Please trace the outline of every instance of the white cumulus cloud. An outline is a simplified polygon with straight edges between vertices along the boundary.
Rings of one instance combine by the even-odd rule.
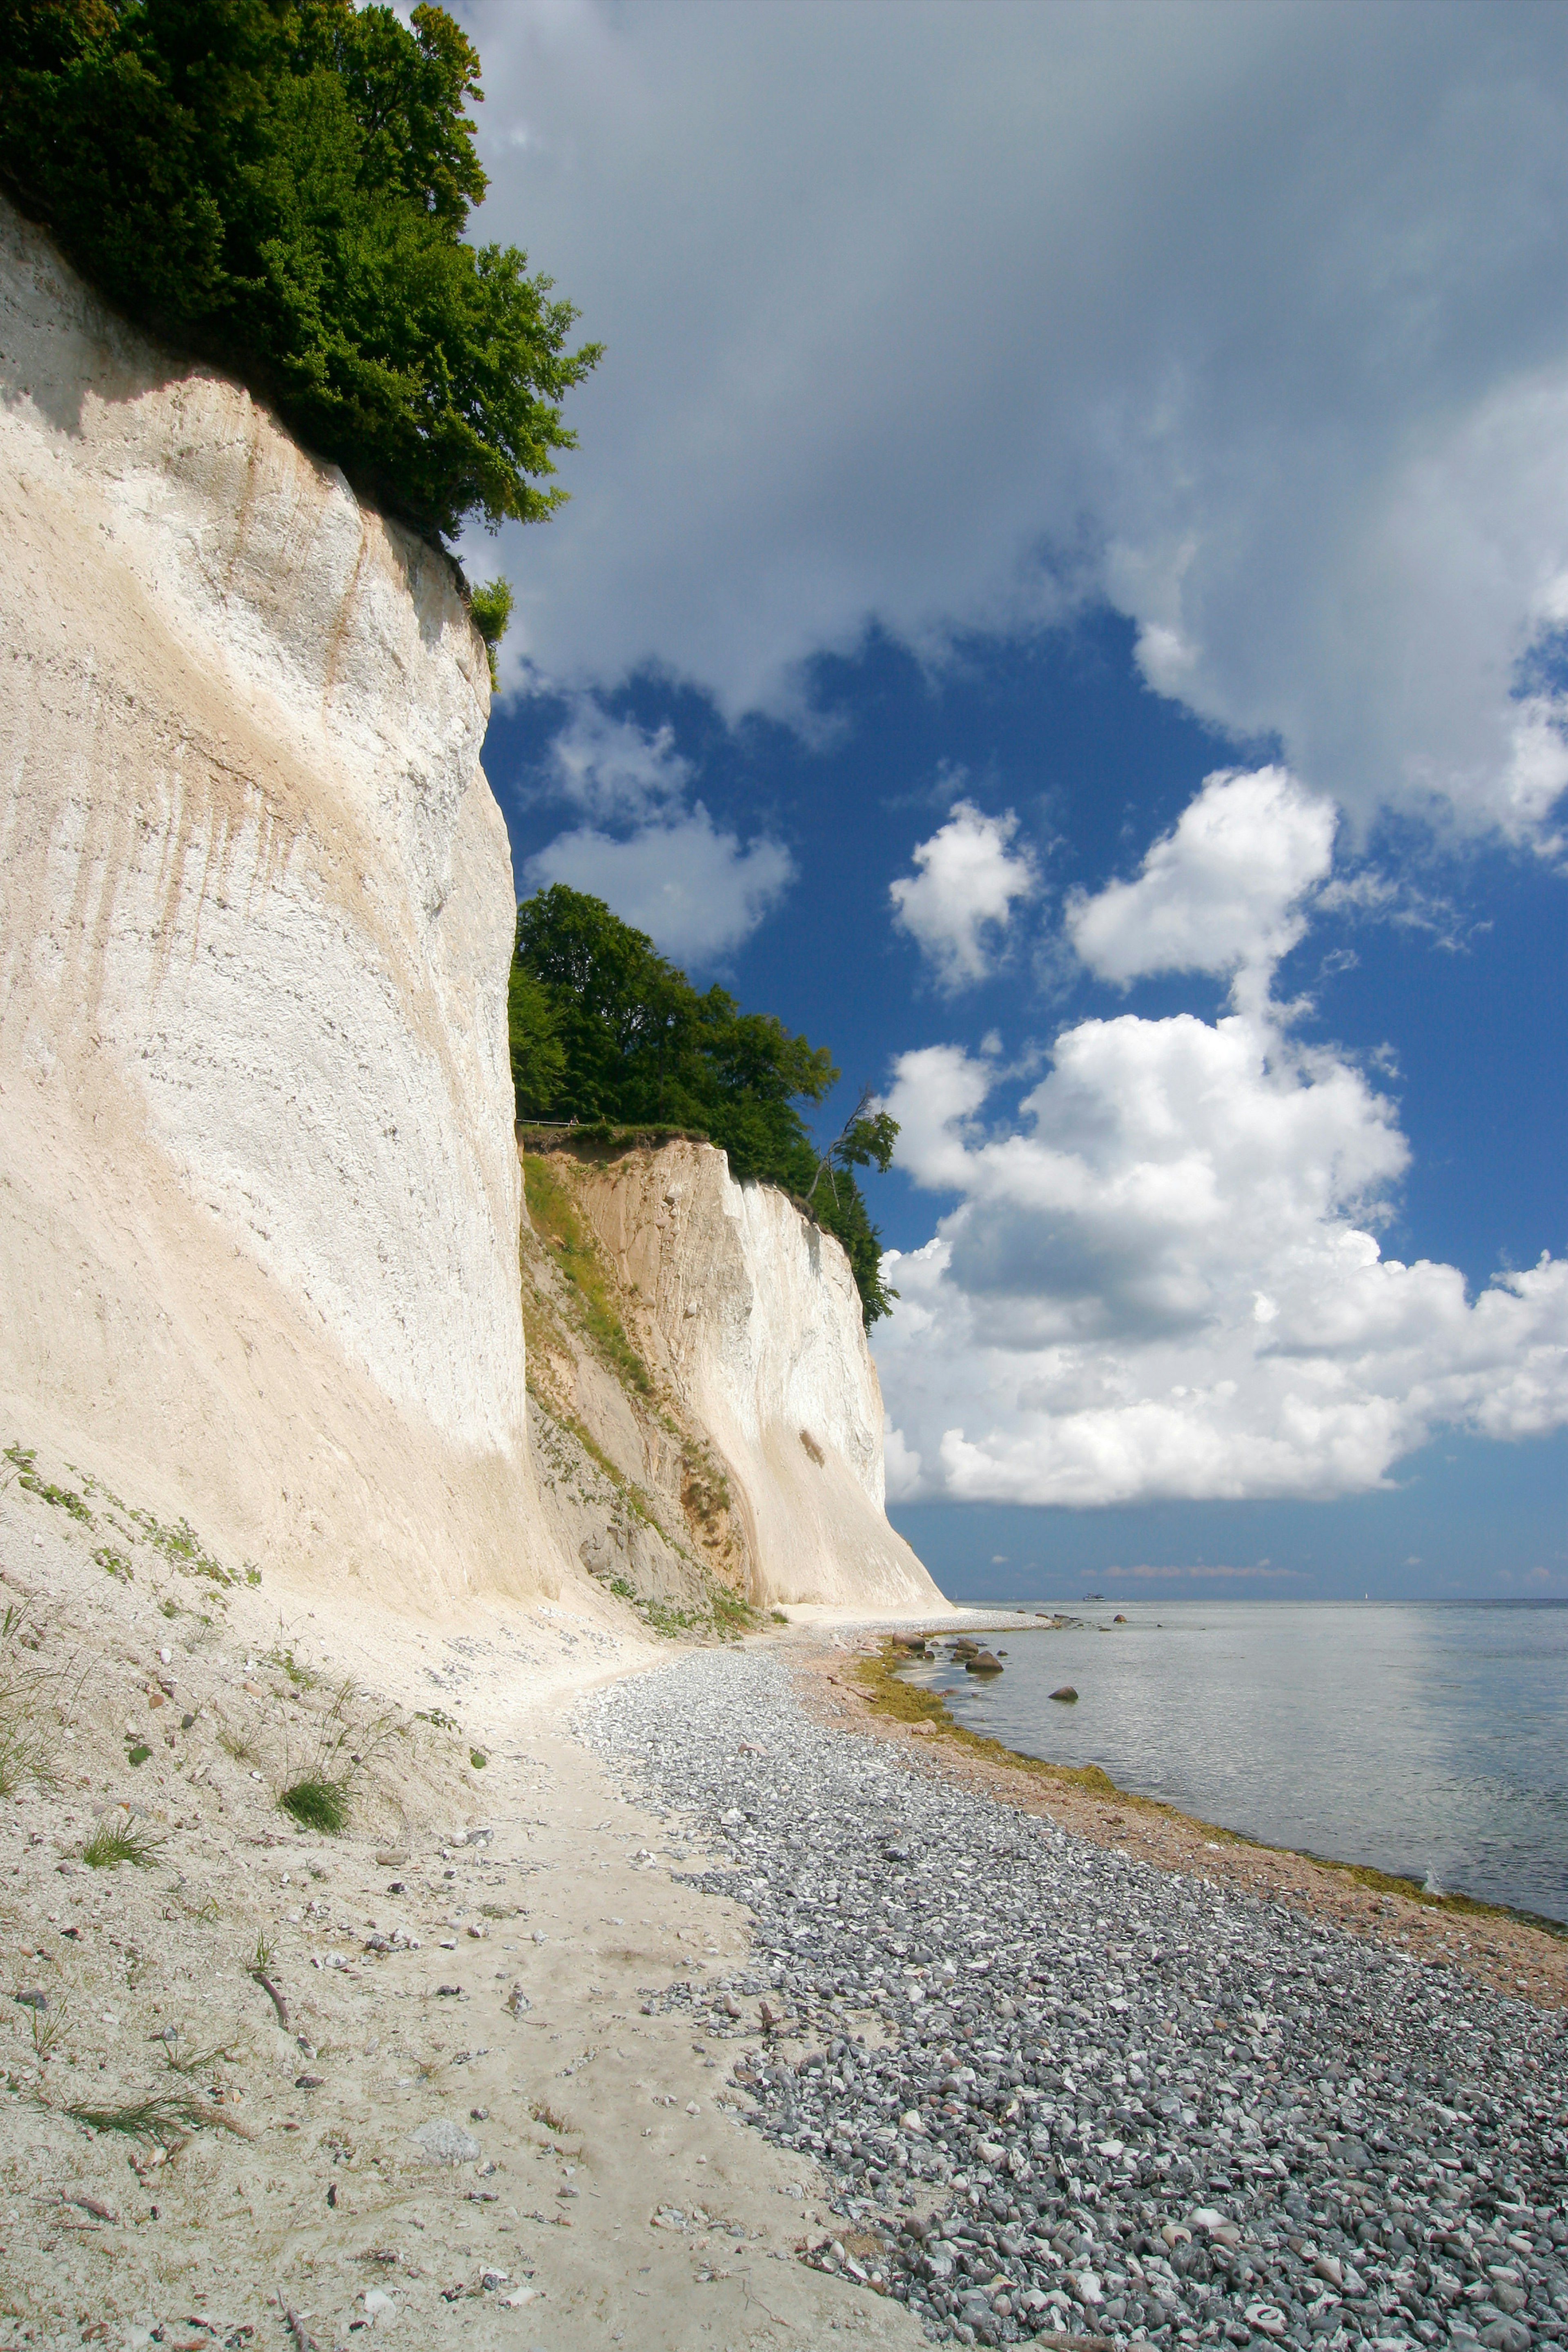
[[[734,833],[716,825],[700,800],[689,810],[618,837],[589,825],[565,832],[525,862],[522,877],[525,894],[558,882],[604,899],[625,920],[647,933],[662,951],[676,960],[701,966],[721,960],[745,941],[783,898],[795,872],[789,848],[764,836],[743,845]]]
[[[634,721],[612,718],[589,698],[580,698],[570,718],[552,741],[548,757],[548,775],[554,791],[598,819],[635,818],[665,812],[684,801],[692,772],[690,764],[675,748],[673,730],[667,723],[650,733]]]
[[[763,835],[743,845],[736,832],[715,823],[703,803],[691,797],[693,765],[678,749],[668,724],[651,730],[609,714],[590,696],[580,696],[548,749],[536,797],[566,802],[588,819],[563,832],[523,863],[519,879],[525,894],[558,882],[604,899],[620,918],[648,933],[665,954],[700,966],[721,961],[744,942],[782,900],[795,875],[795,860],[786,845]]]
[[[1171,833],[1151,846],[1136,881],[1113,883],[1094,896],[1076,895],[1067,909],[1067,929],[1077,953],[1099,977],[1123,985],[1139,977],[1163,971],[1195,971],[1215,973],[1270,966],[1304,935],[1303,899],[1331,868],[1336,814],[1331,805],[1304,791],[1286,771],[1273,767],[1249,773],[1211,774]]]
[[[1016,902],[1032,898],[1038,886],[1034,859],[1026,847],[1013,848],[1019,821],[1012,811],[993,819],[964,799],[953,803],[947,823],[913,850],[916,874],[895,880],[889,887],[895,923],[918,943],[944,987],[953,990],[983,980],[993,969]]]
[[[900,1058],[887,1105],[901,1124],[898,1160],[921,1186],[959,1196],[924,1248],[889,1256],[900,1308],[875,1339],[891,1427],[894,1494],[1079,1506],[1155,1499],[1335,1496],[1374,1486],[1441,1425],[1516,1439],[1568,1423],[1568,1260],[1501,1274],[1474,1299],[1456,1267],[1384,1257],[1376,1234],[1409,1154],[1392,1103],[1337,1049],[1304,1045],[1267,989],[1270,961],[1299,937],[1302,898],[1330,870],[1333,814],[1274,770],[1212,780],[1133,880],[1079,904],[1070,927],[1081,952],[1107,978],[1190,968],[1245,975],[1223,1017],[1086,1019],[1058,1035],[1047,1071],[1008,1120],[986,1126],[997,1071],[957,1046],[929,1046]]]

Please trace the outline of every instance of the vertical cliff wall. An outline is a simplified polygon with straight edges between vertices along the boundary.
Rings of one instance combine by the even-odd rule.
[[[485,655],[439,556],[360,506],[337,471],[313,462],[233,383],[176,365],[104,311],[37,232],[0,205],[0,1411],[6,1438],[42,1439],[192,1514],[232,1549],[307,1580],[352,1591],[355,1574],[433,1599],[481,1580],[521,1591],[553,1585],[558,1562],[538,1519],[529,1464],[518,1263],[520,1197],[503,1009],[513,910],[505,830],[479,761],[489,700]]]
[[[928,1612],[946,1605],[918,1558],[885,1519],[882,1400],[847,1260],[841,1247],[772,1187],[735,1182],[722,1152],[708,1145],[679,1142],[597,1160],[552,1152],[549,1164],[568,1178],[616,1277],[622,1311],[655,1382],[668,1391],[674,1416],[643,1413],[643,1479],[683,1495],[693,1544],[703,1549],[707,1511],[716,1567],[725,1573],[725,1550],[752,1600]],[[670,1419],[708,1450],[710,1466],[683,1453]],[[595,1434],[607,1452],[618,1444],[617,1416],[605,1412]],[[578,1410],[594,1414],[595,1387],[584,1380]]]

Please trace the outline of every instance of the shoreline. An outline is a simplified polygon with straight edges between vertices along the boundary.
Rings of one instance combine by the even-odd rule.
[[[710,1653],[604,1692],[582,1716],[584,1733],[639,1802],[668,1808],[710,1895],[741,1893],[754,1916],[748,1991],[775,2003],[767,2044],[734,2074],[764,2138],[827,2168],[833,2220],[805,2253],[826,2273],[907,2302],[928,2340],[1058,2343],[1098,2334],[1112,2344],[1445,2345],[1514,2352],[1568,2335],[1568,2205],[1554,2131],[1563,2102],[1563,2029],[1552,2014],[1451,1965],[1431,1969],[1320,1912],[1086,1838],[1043,1804],[896,1728],[872,1738],[866,1708],[825,1657]],[[708,1998],[689,1982],[670,1992],[698,2021]]]
[[[1126,1844],[1164,1867],[1194,1870],[1268,1890],[1383,1939],[1415,1944],[1426,1959],[1451,1959],[1500,1990],[1568,2011],[1568,1925],[1458,1894],[1432,1895],[1414,1882],[1366,1866],[1266,1843],[1162,1801],[1123,1790],[1098,1767],[1067,1767],[1016,1750],[960,1723],[939,1696],[900,1677],[889,1640],[857,1648],[849,1690],[863,1710],[867,1731],[899,1741],[963,1773],[981,1772],[998,1792],[1028,1810],[1045,1809],[1100,1844]],[[807,1670],[832,1681],[833,1654],[823,1650]],[[968,1630],[1019,1631],[993,1612]],[[939,1640],[954,1629],[945,1625],[931,1637]],[[935,1737],[914,1729],[931,1722]]]

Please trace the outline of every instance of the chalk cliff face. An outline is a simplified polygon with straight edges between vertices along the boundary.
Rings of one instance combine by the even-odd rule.
[[[730,1573],[755,1602],[818,1602],[878,1611],[928,1611],[946,1605],[921,1562],[884,1517],[883,1403],[847,1260],[842,1249],[773,1188],[734,1181],[723,1153],[706,1144],[676,1143],[593,1163],[552,1154],[552,1167],[571,1166],[574,1189],[617,1277],[627,1322],[657,1381],[668,1389],[679,1423],[701,1436],[712,1458],[705,1469],[654,1436],[644,1443],[644,1478],[683,1485],[691,1532],[700,1547],[705,1505],[720,1573]],[[615,1429],[606,1416],[602,1444],[615,1447]]]
[[[489,700],[485,655],[440,557],[359,505],[338,472],[312,461],[233,383],[176,365],[104,311],[37,232],[0,205],[0,1405],[7,1437],[59,1444],[154,1501],[149,1480],[240,1553],[341,1591],[355,1573],[432,1600],[479,1581],[523,1591],[554,1586],[559,1562],[539,1518],[529,1462],[518,1261],[520,1199],[503,1003],[513,911],[504,826],[479,762]]]

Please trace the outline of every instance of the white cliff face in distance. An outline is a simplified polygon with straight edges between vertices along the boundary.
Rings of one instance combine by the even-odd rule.
[[[519,1189],[503,997],[514,913],[505,828],[479,762],[489,703],[486,656],[441,556],[359,504],[338,471],[312,460],[234,383],[174,362],[104,310],[37,231],[0,205],[0,1406],[6,1441],[47,1443],[153,1503],[188,1511],[207,1535],[317,1587],[366,1575],[389,1595],[553,1587],[558,1562],[532,1503],[518,1273]]]
[[[584,1206],[624,1286],[638,1299],[640,1335],[650,1360],[728,1465],[746,1524],[752,1599],[911,1613],[947,1606],[919,1559],[885,1519],[882,1400],[848,1261],[844,1250],[773,1187],[733,1181],[723,1152],[705,1144],[676,1143],[583,1170],[576,1180]]]

